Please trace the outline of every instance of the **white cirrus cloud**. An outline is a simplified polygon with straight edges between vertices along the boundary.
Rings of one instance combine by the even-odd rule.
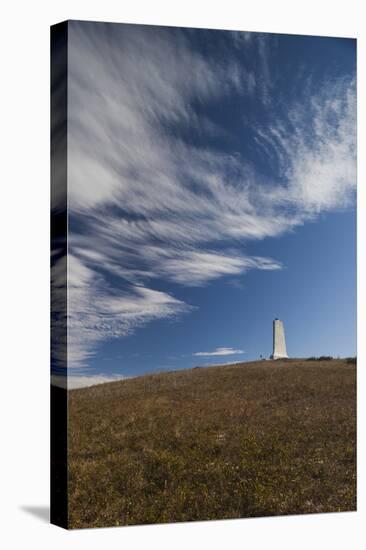
[[[193,353],[193,356],[221,356],[236,355],[240,355],[245,353],[245,351],[240,349],[236,349],[229,347],[218,347],[213,351],[201,352],[197,352]]]
[[[104,278],[74,255],[69,254],[68,259],[68,364],[69,368],[78,368],[87,367],[87,360],[94,356],[97,344],[106,339],[126,336],[145,323],[157,319],[171,317],[190,311],[192,307],[166,293],[142,286],[130,285],[126,288],[120,289],[109,287]]]
[[[187,251],[186,253],[172,254],[162,263],[159,270],[159,274],[187,286],[199,286],[204,284],[213,279],[228,275],[240,275],[251,269],[274,270],[281,269],[281,264],[271,259],[258,257],[247,257],[239,253],[228,255],[211,251]]]

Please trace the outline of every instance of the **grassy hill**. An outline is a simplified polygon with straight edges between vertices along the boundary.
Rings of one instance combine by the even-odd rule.
[[[254,362],[149,375],[69,392],[69,526],[73,528],[246,517],[273,515],[356,510],[356,366],[343,360],[319,361],[288,360]]]

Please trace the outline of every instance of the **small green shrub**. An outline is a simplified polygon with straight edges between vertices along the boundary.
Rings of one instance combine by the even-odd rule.
[[[313,356],[306,359],[308,361],[329,361],[334,360],[334,357],[330,356],[321,356],[317,357]]]

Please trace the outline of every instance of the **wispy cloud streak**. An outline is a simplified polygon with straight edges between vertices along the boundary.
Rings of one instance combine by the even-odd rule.
[[[240,355],[245,353],[245,351],[228,347],[218,347],[220,348],[216,348],[214,351],[206,352],[197,352],[193,353],[193,356],[221,356],[236,355]]]

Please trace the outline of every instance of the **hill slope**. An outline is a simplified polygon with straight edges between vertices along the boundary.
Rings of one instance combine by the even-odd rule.
[[[150,375],[69,392],[69,523],[71,528],[231,518],[298,513],[354,510],[356,506],[356,368],[342,360],[321,361],[294,361],[255,362]]]

